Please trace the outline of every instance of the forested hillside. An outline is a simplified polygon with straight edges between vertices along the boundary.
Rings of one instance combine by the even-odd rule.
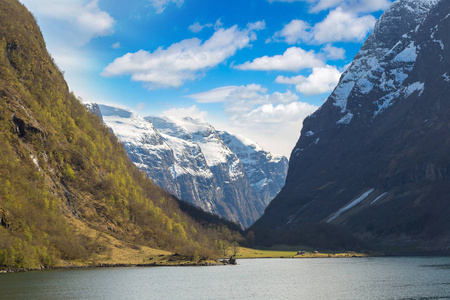
[[[215,225],[199,224],[182,211],[174,198],[147,179],[129,160],[122,146],[106,126],[102,125],[99,118],[88,112],[69,89],[61,72],[47,51],[43,37],[35,20],[25,7],[16,0],[1,0],[0,5],[0,228],[0,268],[31,268],[58,265],[62,261],[89,260],[94,253],[101,253],[105,248],[99,241],[85,234],[79,224],[86,225],[101,234],[107,234],[136,245],[142,245],[182,253],[194,258],[215,258],[223,244],[222,239],[225,235],[231,236],[232,232],[221,223]]]

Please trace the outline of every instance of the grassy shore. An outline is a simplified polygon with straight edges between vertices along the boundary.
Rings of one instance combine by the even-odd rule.
[[[319,252],[312,250],[303,250],[300,248],[298,249],[305,252],[302,254],[297,254],[297,250],[285,249],[284,251],[282,246],[276,246],[271,248],[261,249],[256,249],[243,247],[239,247],[236,256],[237,259],[254,258],[309,258],[346,257],[365,257],[369,255],[351,251],[345,252]]]
[[[126,241],[120,240],[111,235],[94,229],[86,225],[86,223],[73,219],[69,221],[72,222],[77,231],[81,231],[88,236],[94,239],[99,246],[98,253],[93,254],[91,258],[87,260],[59,260],[51,269],[87,268],[88,267],[115,267],[138,266],[195,266],[221,264],[217,261],[212,260],[204,261],[195,261],[191,260],[187,257],[180,255],[171,252],[134,244]],[[36,270],[34,269],[25,269],[13,270],[0,268],[0,273],[8,272]]]
[[[203,261],[194,261],[187,257],[166,251],[138,245],[118,239],[111,235],[104,232],[101,232],[86,225],[86,223],[73,219],[72,222],[77,231],[83,231],[84,234],[96,240],[97,245],[101,245],[97,252],[88,260],[72,260],[68,261],[62,260],[58,261],[51,269],[58,269],[98,267],[157,266],[193,266],[218,265],[222,262],[213,260]],[[260,249],[243,247],[233,248],[229,248],[225,256],[227,258],[231,256],[236,252],[236,259],[259,258],[314,258],[337,257],[362,257],[368,255],[354,252],[317,252],[311,249],[303,248],[297,248],[306,252],[298,255],[295,246],[278,245],[268,248]],[[15,271],[27,271],[30,269],[10,270],[0,269],[0,273]]]

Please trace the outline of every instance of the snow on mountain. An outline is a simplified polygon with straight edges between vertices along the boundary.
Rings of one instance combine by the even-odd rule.
[[[187,117],[179,119],[180,118],[168,117],[166,116],[162,118],[154,117],[146,117],[147,120],[155,124],[162,133],[175,137],[183,139],[189,139],[199,146],[206,160],[208,166],[212,167],[213,166],[225,163],[230,160],[230,156],[234,155],[223,142],[217,134],[216,130],[209,124],[198,118]],[[243,174],[234,174],[231,176],[238,176]]]
[[[414,66],[420,48],[415,45],[414,38],[426,14],[436,2],[435,0],[407,0],[395,2],[380,18],[377,22],[372,33],[356,56],[348,69],[344,72],[338,85],[330,96],[334,101],[333,105],[340,109],[341,117],[336,124],[349,124],[354,116],[354,111],[359,109],[358,98],[371,92],[382,96],[374,98],[373,105],[375,109],[373,113],[374,117],[392,104],[393,99],[397,100],[409,96],[408,91],[412,91],[412,87],[404,86],[403,82],[407,79]],[[414,22],[398,22],[401,18],[414,20]]]
[[[177,118],[168,116],[160,117],[148,117],[144,118],[130,111],[106,105],[99,105],[104,123],[111,128],[122,143],[133,162],[157,184],[181,199],[200,207],[206,211],[218,214],[239,223],[244,227],[248,227],[262,214],[265,207],[281,188],[284,184],[287,168],[287,159],[283,157],[273,156],[258,146],[254,146],[253,154],[246,156],[234,152],[221,136],[227,133],[219,133],[209,124],[198,118]],[[251,147],[257,143],[247,142],[246,146]],[[236,140],[246,140],[243,136]],[[259,169],[259,174],[255,168],[256,164]],[[252,159],[257,161],[249,163]],[[227,134],[228,140],[231,135]]]
[[[123,143],[128,155],[136,166],[147,174],[149,177],[154,178],[155,183],[177,196],[180,192],[180,187],[176,184],[165,184],[173,180],[173,175],[172,170],[178,169],[173,151],[153,125],[138,115],[128,110],[105,105],[98,105],[101,112],[104,123],[111,128],[120,141]]]
[[[265,205],[268,205],[273,198],[278,194],[285,182],[285,175],[287,174],[288,162],[287,158],[283,156],[274,155],[264,149],[255,142],[239,134],[233,134],[220,130],[219,135],[227,146],[235,153],[242,163],[244,167],[251,186],[263,201]]]

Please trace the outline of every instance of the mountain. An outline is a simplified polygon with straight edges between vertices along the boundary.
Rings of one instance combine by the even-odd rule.
[[[264,149],[253,141],[241,135],[234,135],[224,131],[219,131],[218,133],[222,140],[231,151],[237,155],[243,166],[250,184],[253,190],[263,202],[266,207],[270,202],[278,193],[285,184],[285,176],[287,172],[288,164],[287,157],[274,155]]]
[[[146,263],[158,253],[176,252],[196,260],[218,257],[228,239],[233,236],[232,226],[215,217],[186,206],[148,179],[129,159],[123,146],[99,118],[88,112],[67,86],[62,73],[46,50],[44,39],[32,14],[16,0],[1,0],[0,6],[0,269],[25,269],[58,266],[88,265],[104,262],[124,263],[128,256],[138,257],[137,263]]]
[[[238,138],[226,132],[218,132],[209,124],[198,118],[150,117],[143,118],[127,110],[105,105],[99,105],[105,124],[110,127],[124,145],[130,158],[143,171],[157,184],[179,198],[195,205],[208,212],[214,213],[239,223],[244,227],[250,226],[262,213],[265,207],[283,186],[287,168],[287,158],[274,156],[253,142],[242,137]]]
[[[270,204],[263,217],[249,229],[255,232],[257,242],[262,244],[285,243],[327,248],[353,248],[370,247],[387,251],[450,251],[450,241],[450,140],[450,2],[446,0],[398,0],[387,9],[376,23],[374,29],[349,67],[342,75],[337,86],[324,104],[304,121],[301,135],[291,155],[286,183],[280,193]]]

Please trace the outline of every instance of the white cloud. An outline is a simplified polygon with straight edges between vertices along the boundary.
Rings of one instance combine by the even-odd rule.
[[[316,106],[298,101],[300,97],[290,91],[283,93],[278,92],[268,93],[267,89],[257,84],[251,84],[243,86],[227,86],[218,88],[202,93],[186,96],[193,99],[200,103],[223,103],[226,113],[229,117],[227,121],[222,123],[212,122],[216,128],[233,132],[237,132],[257,141],[265,148],[271,151],[288,156],[299,136],[302,121],[307,116],[316,110]]]
[[[222,125],[223,128],[232,132],[237,132],[254,140],[258,141],[259,144],[270,151],[287,156],[288,158],[300,135],[303,119],[315,111],[318,107],[302,102],[293,102],[288,104],[267,104],[259,106],[245,114],[234,114],[227,123]]]
[[[253,31],[257,31],[265,29],[266,27],[265,21],[256,21],[258,22],[250,23],[247,26],[248,30]]]
[[[88,3],[84,0],[72,0],[68,1],[52,0],[21,0],[22,3],[40,19],[48,20],[53,23],[55,32],[59,32],[58,39],[60,39],[62,44],[69,44],[79,46],[86,44],[93,38],[110,35],[114,32],[114,27],[115,21],[106,11],[101,11],[98,5],[98,0],[93,0]]]
[[[164,11],[166,7],[169,3],[173,3],[180,7],[183,5],[184,1],[185,0],[149,0],[151,5],[156,9],[156,13],[159,14],[160,14]]]
[[[207,112],[205,111],[200,111],[195,104],[193,106],[186,108],[174,108],[164,111],[163,111],[162,115],[167,116],[171,116],[179,118],[183,118],[188,116],[191,117],[196,117],[200,118],[204,120],[207,118]]]
[[[117,42],[113,44],[110,46],[114,49],[120,49],[121,47],[121,46],[120,42]]]
[[[322,48],[322,51],[328,59],[335,60],[340,60],[345,59],[345,49],[332,46],[331,44],[327,44],[326,46]]]
[[[328,66],[322,67],[314,67],[312,73],[307,78],[301,75],[290,77],[278,76],[275,81],[275,82],[283,84],[288,84],[295,85],[297,91],[302,93],[308,96],[321,94],[325,93],[330,92],[334,89],[339,80],[341,74],[335,67],[326,65]]]
[[[210,27],[214,26],[210,23],[203,25],[202,26],[199,22],[195,22],[195,23],[189,26],[188,28],[191,32],[196,33],[197,33],[203,30],[203,28],[208,27]]]
[[[194,99],[199,103],[223,103],[227,113],[231,114],[240,113],[240,114],[249,112],[256,107],[265,104],[285,104],[294,102],[298,100],[298,96],[290,91],[285,93],[275,92],[271,94],[267,94],[267,89],[257,84],[250,84],[243,86],[229,86],[221,87],[205,92],[186,96],[193,99]]]
[[[317,12],[329,9],[340,7],[346,11],[350,11],[356,13],[367,13],[374,12],[386,9],[391,4],[391,0],[312,0],[313,5],[311,9],[312,12]]]
[[[231,93],[240,88],[237,86],[226,86],[217,88],[214,89],[209,91],[196,94],[188,95],[187,97],[194,99],[199,103],[217,103],[224,102]]]
[[[148,84],[150,88],[180,87],[186,80],[193,80],[199,76],[208,69],[216,66],[235,54],[237,50],[248,47],[251,41],[256,38],[254,31],[250,30],[255,23],[248,25],[248,28],[241,30],[236,25],[226,29],[221,28],[216,31],[211,38],[203,42],[197,38],[187,39],[172,45],[166,49],[160,48],[152,52],[141,50],[135,53],[129,53],[116,59],[103,70],[102,75],[107,76],[131,75],[132,80],[144,82]]]
[[[284,124],[293,122],[297,122],[302,120],[317,109],[317,107],[313,105],[307,103],[301,102],[292,102],[294,103],[273,105],[274,104],[267,104],[260,106],[246,114],[234,116],[231,120],[242,122],[248,124],[252,124],[263,125],[267,123],[272,124]],[[281,130],[276,129],[272,129],[271,131],[280,132]],[[296,132],[300,129],[296,128]]]
[[[311,31],[310,33],[311,26],[307,23],[301,20],[295,19],[289,23],[285,25],[281,31],[275,33],[272,39],[274,41],[283,41],[289,44],[297,44],[303,41],[307,41],[311,40],[312,36]]]
[[[339,5],[344,3],[348,1],[349,0],[315,0],[313,1],[308,1],[312,4],[311,7],[311,11],[314,12],[318,12],[329,9],[337,7]]]
[[[276,2],[284,2],[288,3],[301,2],[306,2],[306,0],[267,0],[271,3]]]
[[[311,12],[318,12],[335,8],[340,7],[344,8],[347,11],[351,11],[357,13],[365,13],[374,12],[385,9],[393,2],[390,0],[267,0],[270,2],[286,2],[290,3],[299,2],[305,2],[309,4]]]
[[[351,12],[347,12],[340,8],[337,8],[329,13],[329,14],[322,22],[315,24],[313,31],[315,40],[321,43],[351,41],[359,42],[364,40],[375,24],[376,20],[372,15],[367,15],[359,17]]]
[[[303,69],[306,69],[325,65],[320,56],[313,51],[306,51],[298,47],[291,47],[286,50],[282,55],[276,55],[271,57],[267,56],[260,57],[255,59],[251,62],[246,62],[243,64],[234,67],[237,69],[244,70],[252,70],[269,71],[273,70],[282,71],[299,71]]]
[[[311,26],[307,23],[301,20],[295,19],[284,26],[281,31],[276,32],[273,36],[265,42],[285,42],[288,44],[298,44],[302,43],[319,44],[334,42],[360,42],[364,40],[375,24],[376,20],[371,14],[360,16],[356,13],[352,11],[338,7],[330,12],[325,19]],[[334,54],[339,54],[335,52]]]
[[[220,18],[217,20],[216,21],[214,25],[214,29],[217,30],[218,30],[218,29],[223,27],[223,23],[222,23]]]

